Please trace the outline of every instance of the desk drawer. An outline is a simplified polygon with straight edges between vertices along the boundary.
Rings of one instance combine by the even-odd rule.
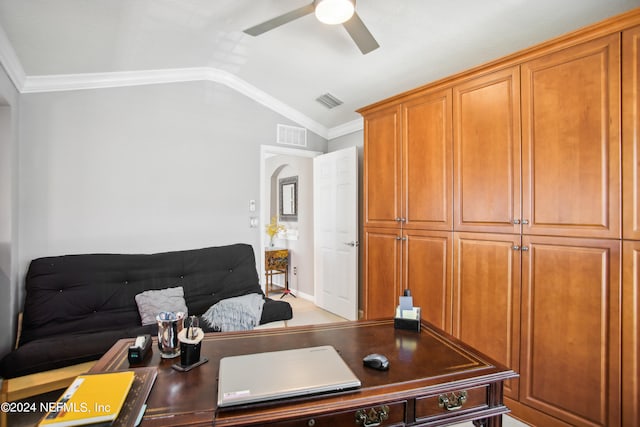
[[[453,413],[467,414],[474,411],[488,408],[488,386],[476,387],[476,388],[457,390],[454,392],[422,397],[416,399],[415,410],[417,421],[424,421],[431,418],[439,418],[444,416],[451,417]]]
[[[399,426],[405,426],[406,401],[402,401],[385,404],[377,405],[340,412],[334,414],[322,415],[315,417],[311,416],[291,421],[286,421],[268,424],[269,427],[356,427],[365,425],[362,420],[366,416],[367,425],[377,425],[386,427]],[[380,424],[375,424],[383,410],[388,416],[382,420]]]

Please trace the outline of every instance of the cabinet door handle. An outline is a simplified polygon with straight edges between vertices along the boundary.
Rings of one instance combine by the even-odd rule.
[[[389,415],[389,407],[385,405],[378,408],[371,408],[367,414],[367,410],[361,410],[357,411],[355,415],[356,423],[365,427],[376,427],[381,425],[384,421],[388,419]]]
[[[516,225],[520,224],[520,220],[519,219],[515,219],[511,222],[515,225]]]
[[[396,217],[395,220],[397,222],[401,222],[402,220],[402,218],[398,217]]]
[[[403,236],[401,240],[403,241],[407,241],[407,237],[405,236]]]
[[[438,401],[439,399],[439,406],[449,411],[454,411],[462,408],[463,404],[467,401],[467,391],[462,391],[458,394],[454,392],[450,396],[446,395],[440,395]]]
[[[524,246],[520,249],[525,252],[529,250],[529,247],[525,246]]]
[[[516,245],[514,245],[513,244],[512,249],[516,251],[520,250],[520,246]]]
[[[408,222],[407,221],[406,218],[401,218],[401,222],[404,223]]]
[[[352,241],[350,242],[345,242],[344,244],[347,246],[353,247],[357,247],[359,246],[359,242],[357,241]]]
[[[402,237],[398,236],[396,236],[396,240],[398,241],[402,240]]]
[[[522,222],[523,225],[525,225],[529,224],[529,220],[525,219],[523,219]]]

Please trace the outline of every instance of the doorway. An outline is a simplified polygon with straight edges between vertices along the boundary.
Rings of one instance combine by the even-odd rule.
[[[266,287],[265,266],[265,250],[270,240],[264,231],[267,224],[274,220],[285,227],[286,231],[281,233],[271,249],[287,249],[289,257],[289,290],[323,309],[350,320],[356,320],[358,316],[358,169],[357,149],[352,147],[325,154],[316,152],[268,146],[261,146],[261,182],[260,225],[261,235],[260,266],[262,282]],[[291,219],[282,214],[282,182],[296,182],[296,215]]]
[[[265,250],[270,244],[269,239],[265,232],[266,227],[274,216],[286,228],[285,232],[279,233],[274,242],[276,246],[289,250],[289,289],[296,295],[308,300],[315,301],[313,286],[314,262],[313,249],[313,232],[314,228],[313,213],[313,158],[324,153],[319,152],[274,146],[261,145],[260,174],[260,184],[259,225],[260,235],[259,268],[262,284],[266,287],[266,280],[264,268],[265,262]],[[298,214],[295,220],[285,221],[280,221],[278,197],[279,187],[279,180],[297,177],[297,194]]]

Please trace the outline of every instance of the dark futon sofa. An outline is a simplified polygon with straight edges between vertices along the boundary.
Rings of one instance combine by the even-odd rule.
[[[244,243],[226,246],[143,255],[117,254],[101,254],[69,255],[36,259],[31,262],[26,279],[26,296],[23,313],[22,329],[17,349],[6,355],[0,363],[0,375],[6,379],[95,360],[101,357],[118,339],[132,337],[145,333],[157,334],[157,325],[142,326],[135,296],[145,291],[182,287],[189,315],[201,315],[214,304],[224,299],[254,293],[264,295],[260,286],[252,247]],[[291,306],[287,302],[265,299],[260,324],[280,320],[289,320],[292,316]]]

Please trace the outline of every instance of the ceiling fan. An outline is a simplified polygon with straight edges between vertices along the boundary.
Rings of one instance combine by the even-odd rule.
[[[363,54],[367,54],[380,46],[355,11],[355,0],[315,0],[310,4],[299,8],[244,30],[245,33],[253,36],[257,36],[294,20],[315,12],[316,17],[322,22],[331,25],[342,24]]]

